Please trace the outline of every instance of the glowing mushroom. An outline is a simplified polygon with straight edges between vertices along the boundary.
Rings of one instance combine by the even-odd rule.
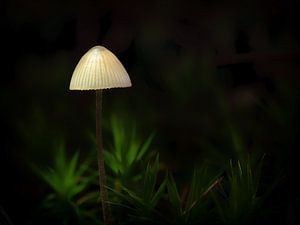
[[[104,47],[102,46],[95,46],[89,50],[86,54],[82,56],[73,73],[70,84],[70,90],[96,90],[96,145],[98,156],[99,181],[100,189],[100,195],[102,203],[103,216],[104,224],[110,224],[110,209],[108,203],[108,196],[106,188],[106,177],[103,154],[101,122],[102,112],[102,89],[119,88],[131,87],[131,82],[127,72],[121,63],[114,54]]]

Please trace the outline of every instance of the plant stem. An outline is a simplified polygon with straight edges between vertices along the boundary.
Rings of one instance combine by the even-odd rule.
[[[102,203],[103,220],[105,225],[107,225],[111,224],[111,220],[110,209],[108,202],[108,195],[106,187],[106,175],[103,155],[103,151],[102,130],[101,126],[102,114],[102,90],[96,90],[96,139],[97,157],[98,163],[99,177],[100,195]]]

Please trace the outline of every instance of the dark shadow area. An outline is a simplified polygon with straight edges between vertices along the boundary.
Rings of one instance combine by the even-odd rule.
[[[196,1],[167,0],[163,1],[79,1],[39,1],[5,0],[0,3],[1,80],[0,84],[2,131],[0,166],[0,224],[10,225],[65,224],[102,224],[99,204],[95,142],[95,96],[93,91],[69,91],[69,85],[73,70],[83,54],[95,45],[102,45],[111,50],[119,59],[127,70],[133,84],[131,88],[105,90],[103,100],[103,136],[110,197],[115,224],[188,224],[235,225],[259,223],[293,225],[299,223],[300,203],[300,188],[298,180],[299,164],[300,67],[299,2],[294,0]]]

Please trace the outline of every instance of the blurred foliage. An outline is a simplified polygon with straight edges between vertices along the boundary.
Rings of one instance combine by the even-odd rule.
[[[198,120],[194,122],[198,109],[187,118],[181,118],[179,114],[188,115],[191,109],[180,108],[189,105],[189,98],[182,98],[179,105],[173,106],[172,119],[167,118],[168,123],[175,119],[178,124],[173,126],[174,130],[165,130],[161,127],[157,138],[164,157],[160,161],[153,148],[154,132],[147,136],[145,126],[149,122],[119,115],[126,114],[124,109],[118,114],[106,113],[104,128],[105,163],[109,171],[109,185],[111,206],[116,224],[235,224],[252,224],[258,221],[270,224],[273,219],[269,216],[283,220],[293,221],[299,206],[297,200],[292,200],[293,196],[297,196],[298,186],[289,180],[285,174],[295,168],[294,164],[289,164],[288,159],[293,154],[292,149],[295,144],[297,129],[294,124],[297,113],[295,102],[300,98],[296,87],[288,91],[292,85],[287,82],[279,84],[276,94],[280,98],[266,94],[255,99],[251,106],[231,106],[222,86],[217,83],[213,90],[215,102],[211,107],[220,110],[213,115],[209,115],[210,108],[197,116]],[[47,170],[42,170],[38,173],[51,190],[44,201],[42,208],[48,213],[42,215],[41,222],[46,218],[56,218],[55,222],[59,224],[59,218],[65,218],[65,224],[95,224],[99,223],[99,210],[97,204],[98,192],[94,190],[97,183],[97,172],[88,161],[79,160],[78,152],[68,159],[64,153],[64,147],[57,147],[63,150],[56,153],[54,166]],[[188,157],[187,165],[191,167],[196,166],[190,180],[176,175],[177,163],[173,169],[175,173],[163,174],[176,156],[180,145],[186,152],[190,146],[197,147],[202,159],[198,161],[192,151],[180,156],[179,162]],[[44,137],[39,130],[46,130],[50,126],[39,111],[31,115],[38,123],[27,127],[25,122],[22,130],[24,140],[32,141],[27,144],[39,149],[47,140],[33,143],[34,137]],[[292,193],[287,193],[289,209],[286,209],[287,218],[283,218],[276,210],[283,210],[279,203],[284,197],[272,198],[279,192],[286,189],[283,185],[277,186],[283,181],[292,183],[292,188],[286,188]],[[202,125],[206,130],[202,137],[195,137],[201,133],[200,128],[193,134],[194,128]],[[265,133],[269,127],[273,127],[272,132],[276,140],[270,139]],[[181,130],[185,124],[192,130],[184,129],[192,136],[185,136]],[[171,140],[176,140],[175,150],[166,142]],[[253,119],[251,113],[255,113],[257,121]],[[170,153],[165,153],[171,149]]]
[[[82,53],[96,43],[109,47],[119,58],[129,73],[133,84],[133,88],[105,91],[103,116],[106,130],[104,134],[105,159],[109,174],[110,195],[114,212],[119,224],[159,223],[164,224],[196,224],[198,220],[205,224],[252,224],[258,221],[267,224],[299,224],[300,207],[299,200],[300,187],[297,181],[299,166],[298,162],[300,97],[299,78],[299,1],[190,1],[130,1],[125,4],[112,4],[99,1],[88,4],[84,1],[66,2],[13,0],[1,2],[2,50],[4,67],[0,91],[4,136],[1,146],[4,153],[1,158],[0,169],[2,181],[1,203],[14,223],[29,224],[30,218],[40,217],[36,224],[60,224],[63,217],[68,224],[99,222],[96,186],[97,180],[95,165],[84,160],[95,145],[87,136],[94,131],[94,92],[68,92],[68,82],[75,66]],[[40,167],[35,169],[46,186],[47,196],[42,207],[47,214],[34,211],[36,204],[45,196],[44,185],[35,182],[27,171],[25,160],[46,165],[54,157],[54,164],[47,169]],[[54,152],[50,143],[63,135],[68,146],[62,153]],[[225,177],[205,197],[201,197],[220,177]],[[133,118],[109,118],[116,112]],[[154,148],[153,132],[149,136],[149,128],[154,129],[156,135]],[[158,161],[153,150],[158,148],[161,155]],[[0,218],[7,218],[2,210]],[[165,175],[166,170],[172,171]]]
[[[54,159],[54,165],[45,169],[33,165],[34,172],[43,180],[50,189],[42,204],[42,211],[47,216],[51,216],[62,222],[62,224],[88,224],[97,223],[96,217],[94,213],[97,208],[86,210],[88,205],[95,207],[95,202],[98,198],[98,192],[89,190],[92,182],[95,178],[92,171],[90,171],[90,161],[88,160],[81,162],[79,159],[79,153],[75,152],[73,156],[69,158],[66,155],[66,149],[64,143],[59,143],[55,150]]]
[[[214,195],[217,208],[222,221],[225,224],[252,224],[262,212],[260,212],[262,203],[263,195],[267,193],[265,189],[263,193],[258,193],[259,184],[261,177],[262,159],[256,160],[252,157],[248,156],[248,157],[235,161],[230,160],[226,174],[227,178],[218,190],[218,194]]]
[[[167,185],[168,195],[168,199],[171,205],[171,214],[169,217],[169,224],[213,224],[214,218],[212,208],[212,202],[210,197],[210,193],[222,182],[223,178],[220,172],[209,173],[208,169],[205,165],[200,168],[193,169],[194,170],[190,186],[186,191],[185,196],[178,194],[180,193],[177,186],[175,181],[172,175],[169,175]]]
[[[142,173],[142,179],[135,184],[134,186],[128,187],[124,185],[121,186],[121,190],[111,189],[112,192],[116,195],[117,199],[112,204],[125,211],[124,218],[121,217],[117,219],[124,222],[122,223],[126,224],[164,224],[164,217],[157,209],[157,205],[163,196],[165,191],[167,180],[165,179],[160,183],[158,183],[159,161],[159,157],[158,154],[153,162],[148,162],[147,166]]]
[[[111,122],[109,127],[112,135],[112,143],[109,149],[104,151],[104,156],[107,167],[112,171],[116,179],[123,184],[126,184],[135,179],[141,179],[141,173],[139,173],[143,162],[149,157],[154,154],[154,150],[150,152],[150,145],[154,137],[154,133],[144,140],[142,140],[134,122],[130,123],[126,122],[113,114],[110,119]]]

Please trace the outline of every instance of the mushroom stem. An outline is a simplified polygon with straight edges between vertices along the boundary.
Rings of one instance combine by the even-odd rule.
[[[102,121],[102,90],[96,90],[96,138],[97,158],[98,162],[99,178],[100,194],[102,205],[103,220],[105,225],[109,225],[111,220],[110,212],[110,208],[108,202],[108,195],[106,187],[106,175],[104,161],[103,147],[102,136],[101,119]]]

